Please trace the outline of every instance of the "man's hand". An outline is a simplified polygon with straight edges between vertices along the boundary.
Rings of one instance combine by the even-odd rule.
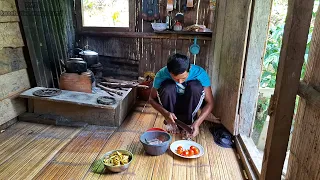
[[[168,112],[163,115],[165,119],[167,122],[167,123],[171,124],[175,124],[175,119],[177,119],[177,118],[174,113]]]
[[[170,133],[176,134],[180,132],[179,129],[175,123],[175,119],[177,119],[177,118],[174,113],[168,112],[163,115],[165,118],[164,123],[166,127],[166,131],[168,131]]]
[[[192,138],[196,137],[199,133],[200,132],[199,127],[199,126],[201,126],[196,123],[194,123],[194,125],[193,123],[191,127],[193,130]]]

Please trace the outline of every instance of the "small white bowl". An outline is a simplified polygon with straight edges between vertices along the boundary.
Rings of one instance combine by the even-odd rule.
[[[165,23],[151,23],[152,27],[154,30],[155,31],[162,31],[166,30],[167,24]]]

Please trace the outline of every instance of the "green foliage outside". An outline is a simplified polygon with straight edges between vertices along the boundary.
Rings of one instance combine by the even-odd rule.
[[[83,16],[84,22],[83,20],[84,26],[105,27],[127,27],[129,23],[129,19],[128,0],[83,0],[82,3]]]
[[[263,64],[263,72],[261,78],[261,82],[260,86],[263,87],[275,88],[276,75],[278,67],[279,60],[281,48],[285,22],[286,11],[287,5],[282,3],[275,0],[274,2],[274,6],[280,6],[280,8],[274,8],[282,12],[274,12],[278,15],[272,18],[275,20],[271,20],[268,39],[267,44],[266,51]],[[305,60],[302,70],[301,77],[302,79],[305,74],[307,59],[308,61],[308,55],[310,47],[311,38],[314,26],[314,20],[316,15],[316,11],[319,4],[319,0],[316,0],[314,11],[313,10],[313,15],[307,43],[304,61]]]
[[[263,63],[262,75],[261,76],[260,88],[275,88],[276,81],[276,77],[278,66],[281,48],[284,29],[285,23],[285,19],[287,11],[287,1],[283,0],[273,0],[273,6],[270,21],[269,33],[267,41],[266,51]],[[253,138],[256,143],[259,136],[267,116],[267,111],[269,104],[270,99],[259,95],[258,106],[256,118],[254,126],[254,134],[256,133],[255,138]],[[306,69],[306,65],[308,58],[312,33],[314,28],[314,22],[316,14],[319,4],[319,0],[316,0],[314,8],[313,13],[307,44],[306,50],[304,58],[304,62],[301,74],[301,80],[304,77]],[[296,103],[296,108],[298,103],[298,97]]]

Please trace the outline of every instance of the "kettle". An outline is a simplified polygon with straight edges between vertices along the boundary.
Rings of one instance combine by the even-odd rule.
[[[75,51],[75,55],[80,57],[87,63],[87,67],[89,67],[89,69],[92,65],[100,63],[99,62],[99,57],[97,52],[90,50],[83,50],[79,48],[76,48]]]

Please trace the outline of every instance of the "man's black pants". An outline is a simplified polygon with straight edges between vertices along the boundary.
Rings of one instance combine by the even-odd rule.
[[[193,122],[197,112],[200,108],[202,104],[205,95],[203,86],[201,84],[198,80],[194,80],[186,82],[185,90],[184,94],[181,95],[177,93],[175,80],[174,82],[172,79],[163,81],[158,91],[158,101],[164,108],[170,112],[174,113],[179,120],[184,122],[190,126]]]

